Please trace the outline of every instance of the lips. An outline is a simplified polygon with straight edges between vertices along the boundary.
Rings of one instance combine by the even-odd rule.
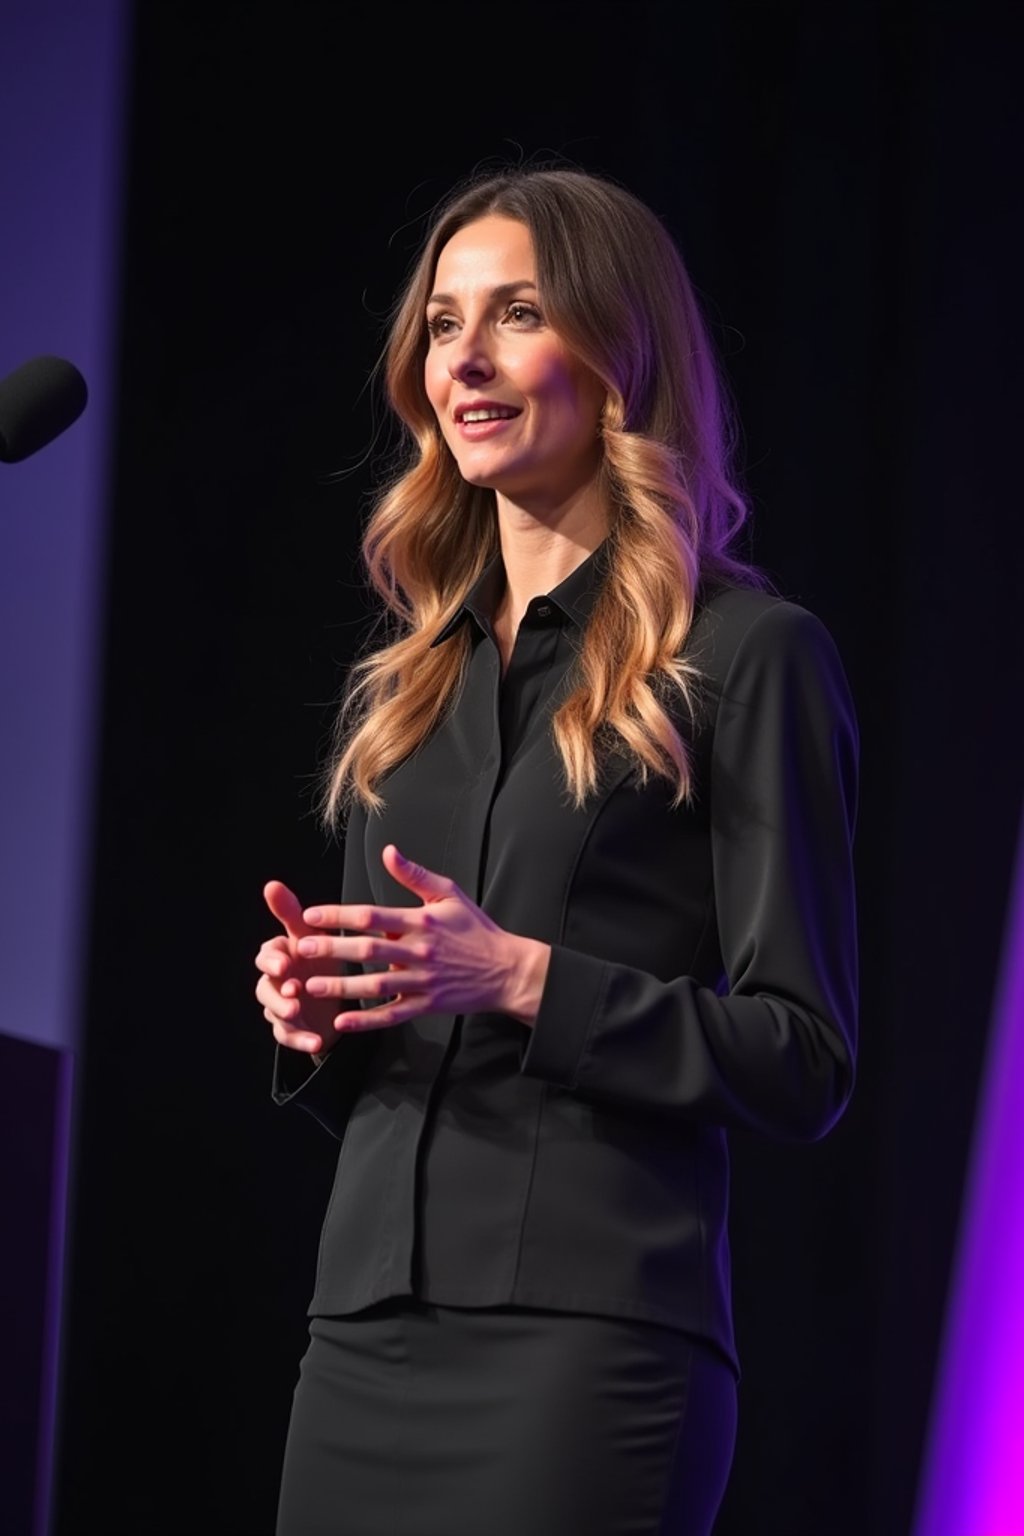
[[[455,409],[453,413],[455,422],[461,425],[472,425],[492,421],[512,419],[522,413],[520,409],[500,402],[487,400],[461,402]]]

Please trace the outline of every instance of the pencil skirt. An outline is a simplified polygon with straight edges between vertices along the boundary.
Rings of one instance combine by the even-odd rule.
[[[736,1381],[732,1369],[711,1347],[666,1326],[617,1318],[516,1307],[452,1308],[401,1296],[343,1317],[313,1317],[292,1404],[280,1485],[276,1536],[709,1536],[726,1486],[736,1437]]]

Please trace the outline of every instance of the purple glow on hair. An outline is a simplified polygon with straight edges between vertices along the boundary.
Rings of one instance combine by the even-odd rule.
[[[1018,844],[1016,883],[1008,916],[1001,983],[997,995],[988,1059],[978,1103],[972,1159],[966,1184],[957,1262],[952,1276],[941,1367],[937,1382],[915,1536],[1016,1536],[1024,1531],[1024,826]]]

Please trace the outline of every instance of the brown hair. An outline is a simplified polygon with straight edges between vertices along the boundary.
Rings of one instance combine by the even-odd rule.
[[[682,656],[701,579],[762,586],[766,579],[735,547],[750,510],[731,466],[737,435],[725,382],[679,249],[660,219],[645,203],[613,181],[577,169],[513,168],[460,185],[438,210],[394,312],[383,360],[387,398],[405,429],[407,451],[401,471],[376,501],[361,543],[368,579],[399,630],[393,640],[356,661],[338,720],[324,810],[333,822],[352,792],[370,809],[383,804],[378,785],[437,725],[456,697],[470,646],[467,629],[433,650],[430,643],[498,548],[494,495],[462,480],[425,393],[426,309],[440,250],[457,230],[490,213],[518,220],[531,231],[539,288],[547,322],[608,390],[602,425],[604,487],[611,512],[607,575],[584,634],[574,687],[552,720],[569,794],[580,805],[596,785],[598,744],[611,731],[634,757],[642,780],[652,771],[675,784],[675,804],[690,795],[691,773],[685,742],[671,715],[672,698],[692,709],[693,664]]]

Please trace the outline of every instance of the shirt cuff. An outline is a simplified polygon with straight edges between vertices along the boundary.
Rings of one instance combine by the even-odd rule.
[[[608,967],[603,960],[553,944],[538,1014],[520,1056],[520,1069],[524,1075],[543,1079],[569,1089],[576,1088],[581,1062],[595,1021],[603,1005],[607,987]]]
[[[328,1057],[324,1056],[317,1064],[309,1054],[286,1049],[276,1043],[275,1050],[271,1093],[274,1104],[285,1105],[310,1084],[326,1064]]]

